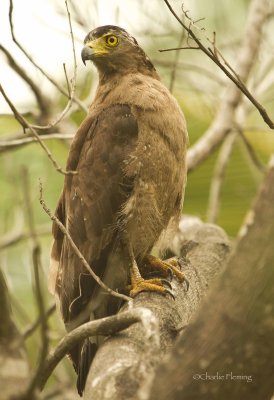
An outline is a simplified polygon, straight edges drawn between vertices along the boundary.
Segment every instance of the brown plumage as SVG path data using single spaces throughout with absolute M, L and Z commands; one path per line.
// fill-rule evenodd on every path
M 123 29 L 113 26 L 105 26 L 95 29 L 87 35 L 82 53 L 83 62 L 90 58 L 99 71 L 99 85 L 88 115 L 79 128 L 70 149 L 67 165 L 67 170 L 77 170 L 77 175 L 66 175 L 63 190 L 55 213 L 66 227 L 80 250 L 93 269 L 110 288 L 124 290 L 131 280 L 132 287 L 131 296 L 143 290 L 155 290 L 164 294 L 165 290 L 159 281 L 143 281 L 136 271 L 136 263 L 141 264 L 170 223 L 178 217 L 181 209 L 186 178 L 186 153 L 187 133 L 185 119 L 175 99 L 161 82 L 153 65 L 134 39 Z M 52 249 L 52 274 L 51 283 L 53 291 L 57 293 L 63 318 L 68 330 L 90 319 L 101 318 L 117 311 L 120 305 L 115 298 L 105 294 L 83 267 L 59 228 L 54 223 L 53 228 L 54 243 Z M 92 357 L 95 347 L 89 340 L 73 351 L 71 355 L 78 374 L 78 392 L 82 393 L 89 364 L 88 360 Z

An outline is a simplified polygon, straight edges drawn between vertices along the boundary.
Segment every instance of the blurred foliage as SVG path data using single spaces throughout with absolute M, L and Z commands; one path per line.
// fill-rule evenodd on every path
M 64 177 L 56 171 L 39 145 L 35 143 L 0 154 L 0 243 L 6 234 L 19 231 L 27 232 L 26 213 L 23 196 L 22 165 L 28 167 L 31 190 L 31 202 L 36 226 L 49 225 L 48 234 L 41 236 L 42 258 L 44 269 L 43 279 L 45 300 L 48 306 L 53 300 L 46 288 L 49 253 L 51 239 L 49 219 L 39 204 L 39 194 L 38 179 L 43 180 L 44 196 L 49 207 L 54 210 L 62 188 Z M 210 124 L 221 100 L 226 80 L 220 71 L 200 52 L 188 50 L 180 52 L 174 87 L 174 92 L 184 111 L 187 121 L 191 145 L 202 135 Z M 222 190 L 220 213 L 217 223 L 221 225 L 231 237 L 235 237 L 250 206 L 255 195 L 262 177 L 252 163 L 245 147 L 240 138 L 235 145 L 227 170 Z M 37 308 L 32 289 L 33 282 L 32 271 L 31 241 L 26 239 L 1 251 L 0 264 L 6 275 L 13 302 L 14 315 L 17 323 L 22 330 L 37 317 Z M 200 25 L 207 27 L 208 35 L 215 30 L 219 33 L 217 38 L 226 57 L 235 58 L 238 43 L 242 36 L 245 23 L 247 8 L 250 2 L 246 0 L 235 2 L 218 1 L 206 2 L 197 0 L 188 4 L 195 18 L 207 17 Z M 160 2 L 152 2 L 163 21 L 160 34 L 157 34 L 154 9 L 150 11 L 143 7 L 144 19 L 141 26 L 151 27 L 151 36 L 145 35 L 138 37 L 138 32 L 132 32 L 154 61 L 165 83 L 170 86 L 172 65 L 176 57 L 175 53 L 158 53 L 157 49 L 178 46 L 181 30 Z M 205 162 L 189 175 L 185 200 L 184 213 L 193 214 L 205 219 L 208 203 L 209 188 L 218 150 Z M 246 123 L 245 135 L 261 160 L 265 163 L 274 151 L 274 135 L 268 131 L 255 110 L 251 112 Z M 4 115 L 0 117 L 0 140 L 11 138 L 23 131 L 12 116 Z M 68 150 L 68 143 L 57 140 L 52 140 L 46 142 L 60 165 L 65 166 Z M 91 100 L 90 94 L 94 81 L 89 65 L 85 78 L 78 82 L 78 96 L 87 103 Z M 52 345 L 64 334 L 64 328 L 59 317 L 55 315 L 50 320 Z M 69 381 L 75 379 L 69 362 L 58 368 L 58 379 L 70 385 Z M 38 331 L 27 342 L 33 364 L 36 359 L 40 340 Z M 85 114 L 81 111 L 75 111 L 68 121 L 72 126 L 79 125 Z M 274 100 L 273 91 L 268 88 L 262 98 L 273 109 Z M 65 99 L 55 94 L 56 112 L 60 112 L 66 103 Z M 259 78 L 264 72 L 271 71 L 273 64 L 269 63 L 269 69 L 256 66 Z M 140 8 L 145 3 L 140 2 Z

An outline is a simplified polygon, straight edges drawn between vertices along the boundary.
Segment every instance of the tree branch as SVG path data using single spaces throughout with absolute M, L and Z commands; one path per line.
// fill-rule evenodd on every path
M 39 385 L 42 390 L 48 379 L 56 366 L 69 351 L 79 342 L 88 337 L 98 335 L 109 336 L 119 332 L 140 321 L 146 330 L 145 335 L 149 341 L 154 342 L 154 337 L 157 337 L 157 331 L 158 327 L 152 314 L 148 309 L 142 308 L 137 308 L 133 309 L 130 307 L 129 311 L 122 312 L 113 316 L 100 319 L 83 324 L 67 334 L 63 337 L 53 352 L 48 358 L 44 370 L 40 373 Z
M 65 3 L 68 20 L 69 24 L 69 28 L 72 46 L 73 58 L 74 67 L 73 70 L 73 76 L 71 80 L 71 84 L 70 85 L 67 76 L 66 71 L 65 64 L 63 64 L 65 73 L 66 80 L 68 87 L 68 98 L 69 100 L 66 105 L 64 109 L 58 117 L 52 122 L 44 126 L 35 125 L 31 125 L 33 129 L 46 130 L 51 128 L 58 124 L 65 116 L 68 112 L 72 106 L 75 96 L 76 85 L 77 71 L 77 65 L 75 47 L 73 30 L 72 29 L 71 17 L 69 9 L 67 0 L 65 0 Z
M 190 26 L 187 26 L 177 15 L 167 0 L 164 0 L 170 11 L 181 25 L 188 33 L 189 37 L 194 40 L 198 47 L 200 49 L 217 65 L 252 103 L 257 109 L 268 126 L 272 129 L 274 129 L 274 123 L 268 115 L 264 108 L 252 95 L 244 83 L 245 79 L 239 68 L 237 73 L 231 68 L 215 45 L 215 41 L 209 41 L 213 45 L 213 49 L 205 47 L 190 27 L 195 25 L 195 21 L 193 21 L 187 16 L 187 12 L 184 12 L 185 16 L 190 20 Z M 259 25 L 260 31 L 263 24 L 268 19 L 268 0 L 258 1 L 260 0 L 253 0 L 250 9 L 250 15 L 252 12 L 252 22 Z M 251 46 L 257 47 L 251 41 L 255 36 L 248 37 L 248 33 L 247 31 L 245 37 Z M 196 47 L 188 46 L 188 48 L 196 49 Z M 220 61 L 220 57 L 224 63 L 224 64 Z M 244 54 L 244 56 L 248 56 L 248 54 Z M 248 65 L 248 60 L 246 60 Z
M 13 21 L 13 0 L 9 0 L 9 21 L 12 38 L 14 42 L 17 46 L 31 63 L 48 79 L 48 81 L 52 83 L 59 91 L 61 93 L 68 98 L 70 98 L 70 94 L 67 93 L 50 75 L 45 72 L 45 70 L 38 65 L 31 56 L 24 48 L 17 39 L 15 35 Z M 86 108 L 79 99 L 75 98 L 72 100 L 77 103 L 79 107 L 83 109 L 83 111 L 87 112 Z
M 57 171 L 65 175 L 70 174 L 74 174 L 77 172 L 73 171 L 65 171 L 58 163 L 53 156 L 49 149 L 41 139 L 40 137 L 34 128 L 28 122 L 21 113 L 20 114 L 14 105 L 5 92 L 1 84 L 0 85 L 0 91 L 2 94 L 4 98 L 10 107 L 16 119 L 24 129 L 28 128 L 33 136 L 34 136 L 40 145 L 47 155 L 50 160 Z
M 274 272 L 273 268 L 274 250 L 273 242 L 274 232 L 274 156 L 271 162 L 269 171 L 259 192 L 256 201 L 247 218 L 240 232 L 236 246 L 223 273 L 217 281 L 193 322 L 189 326 L 172 351 L 169 357 L 158 369 L 150 400 L 178 400 L 183 398 L 190 399 L 246 399 L 255 400 L 270 399 L 273 394 L 273 382 L 274 366 L 273 353 L 274 349 L 273 342 L 274 325 L 273 320 L 274 286 Z
M 45 118 L 50 114 L 49 110 L 51 105 L 50 101 L 46 98 L 42 92 L 39 87 L 26 72 L 16 61 L 9 51 L 2 45 L 0 43 L 0 49 L 6 56 L 9 64 L 12 69 L 27 83 L 33 92 L 35 96 L 38 105 L 40 109 L 41 115 Z
M 33 142 L 37 142 L 37 138 L 34 136 L 30 137 L 28 137 L 19 139 L 7 140 L 0 140 L 0 153 L 11 150 L 11 149 L 15 149 L 22 146 L 33 143 Z M 39 138 L 44 141 L 47 140 L 54 140 L 52 139 L 64 140 L 73 139 L 75 135 L 74 134 L 66 133 L 51 133 L 47 134 L 39 134 Z
M 224 79 L 221 78 L 208 69 L 203 66 L 197 64 L 191 63 L 181 62 L 177 62 L 177 68 L 191 71 L 192 72 L 196 72 L 200 77 L 201 73 L 202 75 L 207 77 L 211 80 L 215 82 L 216 82 L 222 86 L 224 86 L 225 83 Z M 169 68 L 173 68 L 174 64 L 175 63 L 167 60 L 153 59 L 152 58 L 153 63 L 157 64 L 161 66 Z
M 0 250 L 3 250 L 16 244 L 23 240 L 29 239 L 30 237 L 30 233 L 25 231 L 18 230 L 18 227 L 17 230 L 13 229 L 9 232 L 5 233 L 1 238 L 0 236 Z M 50 235 L 51 233 L 51 226 L 47 224 L 48 225 L 44 225 L 38 226 L 36 230 L 37 236 Z
M 158 294 L 145 292 L 138 295 L 133 301 L 134 308 L 144 307 L 148 308 L 158 323 L 160 344 L 148 342 L 144 337 L 144 330 L 140 324 L 136 324 L 121 333 L 111 337 L 104 341 L 100 347 L 91 366 L 84 395 L 84 400 L 96 399 L 105 400 L 110 398 L 114 400 L 133 400 L 144 399 L 145 394 L 149 391 L 156 367 L 165 353 L 169 350 L 177 336 L 185 327 L 196 310 L 201 299 L 205 294 L 208 287 L 220 271 L 224 260 L 228 252 L 228 239 L 222 230 L 215 226 L 198 222 L 191 223 L 189 219 L 180 224 L 185 236 L 182 242 L 180 230 L 176 236 L 179 236 L 181 254 L 184 258 L 183 270 L 190 285 L 188 292 L 186 283 L 180 284 L 174 277 L 171 283 L 175 298 L 175 302 L 171 297 Z
M 38 386 L 38 379 L 41 373 L 44 369 L 45 362 L 48 352 L 49 345 L 48 330 L 48 325 L 46 313 L 46 309 L 42 291 L 40 273 L 42 269 L 41 258 L 41 248 L 36 233 L 33 212 L 31 205 L 30 194 L 30 189 L 28 172 L 27 168 L 23 168 L 21 176 L 22 176 L 23 189 L 26 212 L 29 231 L 32 242 L 32 253 L 35 289 L 35 294 L 41 327 L 40 331 L 41 341 L 41 348 L 38 357 L 37 365 L 31 376 L 27 387 L 23 393 L 17 398 L 21 400 L 28 400 L 33 398 Z
M 216 116 L 211 125 L 205 133 L 188 151 L 188 170 L 191 171 L 201 164 L 213 151 L 222 141 L 227 134 L 233 129 L 236 111 L 242 99 L 242 94 L 234 84 L 230 83 L 227 89 L 226 94 L 222 101 Z M 267 17 L 267 8 L 268 0 L 253 0 L 250 6 L 245 35 L 241 47 L 238 52 L 239 56 L 238 61 L 235 68 L 245 82 L 248 77 L 261 44 L 262 36 L 262 26 Z
M 41 324 L 42 320 L 41 315 L 39 315 L 37 319 L 28 326 L 22 334 L 23 339 L 25 340 L 30 337 Z M 56 310 L 56 304 L 52 304 L 45 312 L 44 318 L 47 320 Z
M 1 306 L 0 321 L 0 377 L 1 399 L 12 399 L 14 394 L 18 394 L 19 390 L 25 388 L 28 383 L 29 377 L 29 367 L 21 335 L 18 330 L 13 321 L 11 311 L 8 289 L 1 268 L 0 270 L 0 302 Z
M 238 135 L 238 131 L 234 131 L 229 133 L 223 142 L 215 165 L 212 180 L 211 180 L 209 196 L 207 212 L 207 221 L 211 223 L 216 223 L 219 214 L 220 202 L 221 190 L 229 160 L 234 146 Z
M 177 52 L 175 54 L 174 62 L 173 60 L 170 76 L 170 80 L 169 89 L 172 94 L 173 91 L 176 78 L 176 73 L 177 71 L 180 54 L 181 53 Z M 183 29 L 179 40 L 179 46 L 181 46 L 183 42 L 185 34 L 184 30 Z
M 239 134 L 241 139 L 244 144 L 250 158 L 254 165 L 260 173 L 264 173 L 267 171 L 267 167 L 261 162 L 256 154 L 256 153 L 252 146 L 249 142 L 247 138 L 245 136 L 242 129 L 240 128 L 238 128 Z

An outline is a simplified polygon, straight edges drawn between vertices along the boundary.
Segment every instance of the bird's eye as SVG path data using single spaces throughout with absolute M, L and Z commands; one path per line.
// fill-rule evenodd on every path
M 106 43 L 110 46 L 116 46 L 118 43 L 118 39 L 117 37 L 113 35 L 110 35 L 106 37 Z

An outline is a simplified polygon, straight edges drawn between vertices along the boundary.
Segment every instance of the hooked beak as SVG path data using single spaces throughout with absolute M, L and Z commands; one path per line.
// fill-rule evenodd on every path
M 81 55 L 82 60 L 84 64 L 85 65 L 86 65 L 86 61 L 88 60 L 92 60 L 94 56 L 94 52 L 95 53 L 93 48 L 87 45 L 85 45 L 82 50 Z

